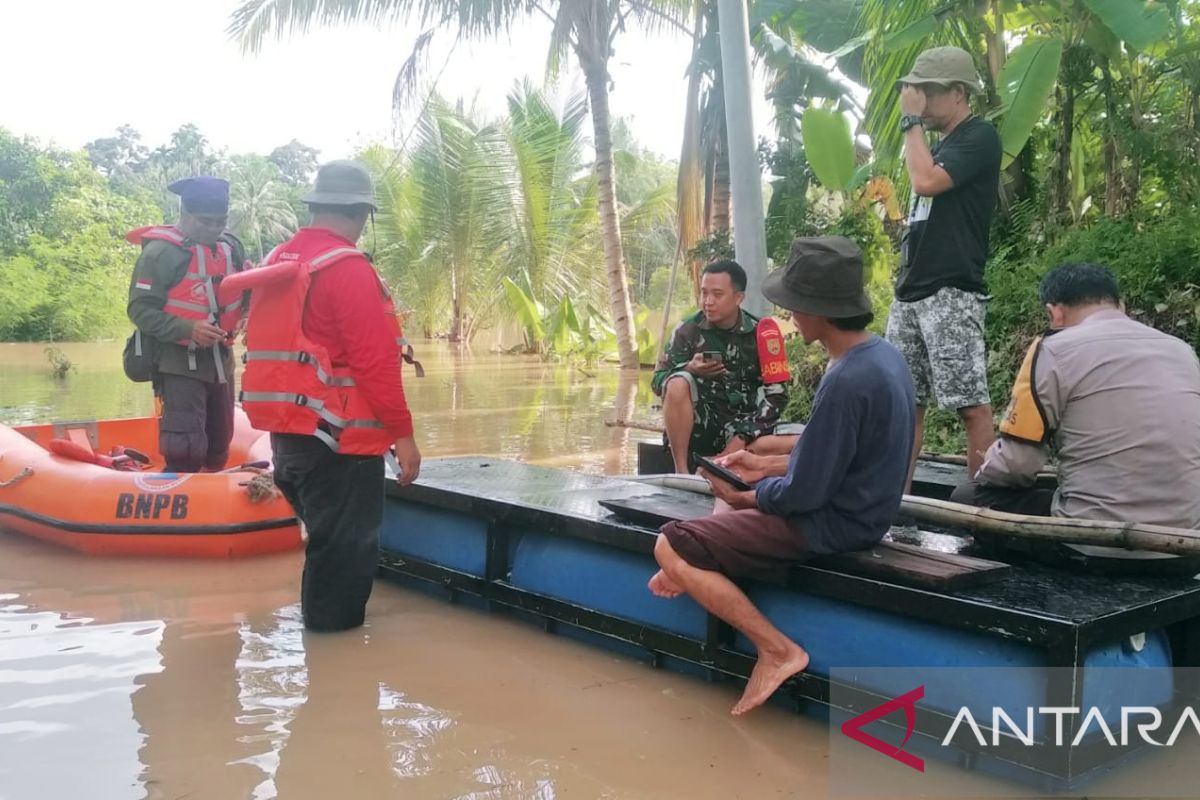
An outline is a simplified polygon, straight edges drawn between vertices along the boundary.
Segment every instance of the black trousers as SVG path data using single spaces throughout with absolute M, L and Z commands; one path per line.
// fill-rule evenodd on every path
M 306 628 L 316 631 L 340 631 L 362 625 L 377 568 L 379 539 L 382 526 L 385 474 L 383 456 L 338 455 L 315 437 L 285 434 L 271 434 L 275 482 L 307 528 L 308 538 L 301 590 L 302 614 Z
M 204 470 L 215 471 L 225 468 L 233 435 L 234 409 L 233 383 L 210 383 L 186 376 L 171 374 L 159 374 L 156 386 L 162 401 L 162 415 L 159 421 L 159 450 L 166 460 L 165 471 L 190 473 Z
M 1051 516 L 1051 507 L 1054 495 L 1054 489 L 1030 487 L 1025 489 L 1005 488 L 986 486 L 972 480 L 957 486 L 949 498 L 953 502 L 992 509 L 997 511 L 1034 516 Z

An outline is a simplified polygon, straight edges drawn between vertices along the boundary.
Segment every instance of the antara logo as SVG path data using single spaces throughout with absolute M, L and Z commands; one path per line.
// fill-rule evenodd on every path
M 1025 708 L 1023 728 L 1004 708 L 993 707 L 990 722 L 990 742 L 969 708 L 965 706 L 959 708 L 948 731 L 940 743 L 942 747 L 957 745 L 999 746 L 1002 739 L 1019 743 L 1026 747 L 1078 747 L 1089 734 L 1101 736 L 1110 747 L 1127 747 L 1132 738 L 1156 747 L 1173 747 L 1185 729 L 1192 729 L 1200 737 L 1200 715 L 1193 706 L 1184 706 L 1174 718 L 1166 719 L 1161 709 L 1151 706 L 1123 706 L 1103 712 L 1099 707 L 1038 706 Z M 903 750 L 915 730 L 916 703 L 926 697 L 923 685 L 844 722 L 840 730 L 848 737 L 919 772 L 925 772 L 925 761 Z M 905 735 L 899 745 L 893 745 L 865 732 L 864 727 L 899 710 L 904 710 L 906 725 Z M 1053 739 L 1037 741 L 1035 719 L 1040 716 L 1053 719 Z M 1064 736 L 1064 722 L 1072 717 L 1078 723 L 1074 737 Z M 1164 741 L 1151 735 L 1166 736 Z
M 842 723 L 841 732 L 850 738 L 875 750 L 880 753 L 922 773 L 926 770 L 924 760 L 902 750 L 915 730 L 915 721 L 916 703 L 925 697 L 925 687 L 923 685 Z M 898 747 L 862 731 L 863 727 L 889 715 L 898 710 L 905 711 L 906 729 L 905 736 Z

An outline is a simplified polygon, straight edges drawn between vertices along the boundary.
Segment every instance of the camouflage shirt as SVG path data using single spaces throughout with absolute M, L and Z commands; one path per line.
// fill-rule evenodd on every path
M 786 383 L 763 384 L 759 360 L 756 330 L 758 318 L 742 309 L 737 326 L 729 330 L 722 330 L 709 323 L 701 311 L 683 320 L 674 331 L 669 345 L 657 364 L 652 383 L 653 392 L 662 397 L 667 378 L 682 371 L 697 352 L 717 351 L 722 352 L 727 373 L 712 379 L 695 377 L 695 423 L 689 448 L 694 455 L 711 455 L 722 451 L 732 437 L 738 436 L 748 442 L 774 429 L 787 402 Z

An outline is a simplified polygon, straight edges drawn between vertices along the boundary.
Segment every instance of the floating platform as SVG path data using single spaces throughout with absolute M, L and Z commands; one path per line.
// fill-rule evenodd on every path
M 986 686 L 964 685 L 947 703 L 1085 707 L 1120 693 L 1123 702 L 1167 709 L 1178 706 L 1196 688 L 1172 679 L 1118 683 L 1131 667 L 1170 675 L 1173 667 L 1200 665 L 1200 582 L 1179 576 L 1121 578 L 1073 573 L 1034 564 L 1007 565 L 975 556 L 970 540 L 936 531 L 895 528 L 882 545 L 863 552 L 823 558 L 796 567 L 777 583 L 747 581 L 743 585 L 750 598 L 778 627 L 812 653 L 810 668 L 777 692 L 807 710 L 828 713 L 834 674 L 838 712 L 862 712 L 890 699 L 906 687 L 841 683 L 846 671 L 956 667 L 1003 668 L 1014 678 Z M 649 594 L 645 582 L 657 568 L 652 555 L 656 530 L 616 516 L 607 506 L 630 505 L 676 518 L 709 513 L 712 499 L 678 490 L 491 459 L 455 458 L 426 461 L 418 483 L 404 488 L 390 483 L 379 562 L 383 576 L 436 589 L 452 599 L 476 599 L 491 609 L 506 608 L 560 630 L 647 658 L 652 664 L 702 672 L 713 678 L 747 678 L 754 662 L 752 645 L 688 598 L 666 601 Z M 1112 748 L 1089 737 L 1067 753 L 1010 746 L 975 748 L 967 740 L 956 755 L 962 762 L 1048 788 L 1075 787 L 1137 746 Z M 917 732 L 940 740 L 954 722 L 948 710 L 935 708 L 918 714 Z

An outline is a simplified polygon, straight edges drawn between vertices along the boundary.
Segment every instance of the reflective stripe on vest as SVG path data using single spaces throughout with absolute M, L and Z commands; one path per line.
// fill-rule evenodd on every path
M 299 265 L 294 278 L 287 281 L 268 281 L 252 287 L 251 315 L 247 333 L 248 350 L 242 357 L 247 366 L 243 376 L 240 396 L 245 411 L 257 428 L 273 432 L 315 436 L 334 452 L 370 455 L 383 454 L 394 441 L 386 427 L 374 414 L 348 371 L 331 363 L 324 347 L 308 339 L 303 330 L 304 295 L 310 290 L 313 274 L 337 264 L 342 259 L 362 256 L 360 249 L 341 245 L 302 259 L 284 244 L 264 264 L 268 269 L 280 263 L 281 254 Z M 385 292 L 382 301 L 388 315 L 394 312 Z M 397 325 L 392 336 L 402 336 Z
M 182 246 L 185 241 L 185 236 L 179 231 L 167 225 L 162 227 L 155 227 L 148 230 L 143 233 L 141 238 L 161 238 L 170 240 Z
M 345 419 L 328 410 L 322 400 L 295 393 L 279 392 L 248 392 L 242 391 L 241 396 L 242 401 L 259 402 L 284 402 L 311 409 L 326 422 L 339 429 L 360 428 L 372 428 L 381 429 L 385 426 L 377 420 L 351 419 Z
M 328 261 L 342 256 L 354 254 L 362 254 L 362 251 L 352 247 L 342 247 L 328 251 L 310 260 L 309 263 L 312 267 L 318 267 Z
M 300 351 L 249 351 L 243 354 L 243 363 L 248 363 L 254 361 L 294 361 L 304 364 L 312 365 L 315 369 L 317 378 L 324 384 L 329 386 L 348 387 L 357 385 L 352 377 L 338 377 L 329 375 L 311 354 Z

